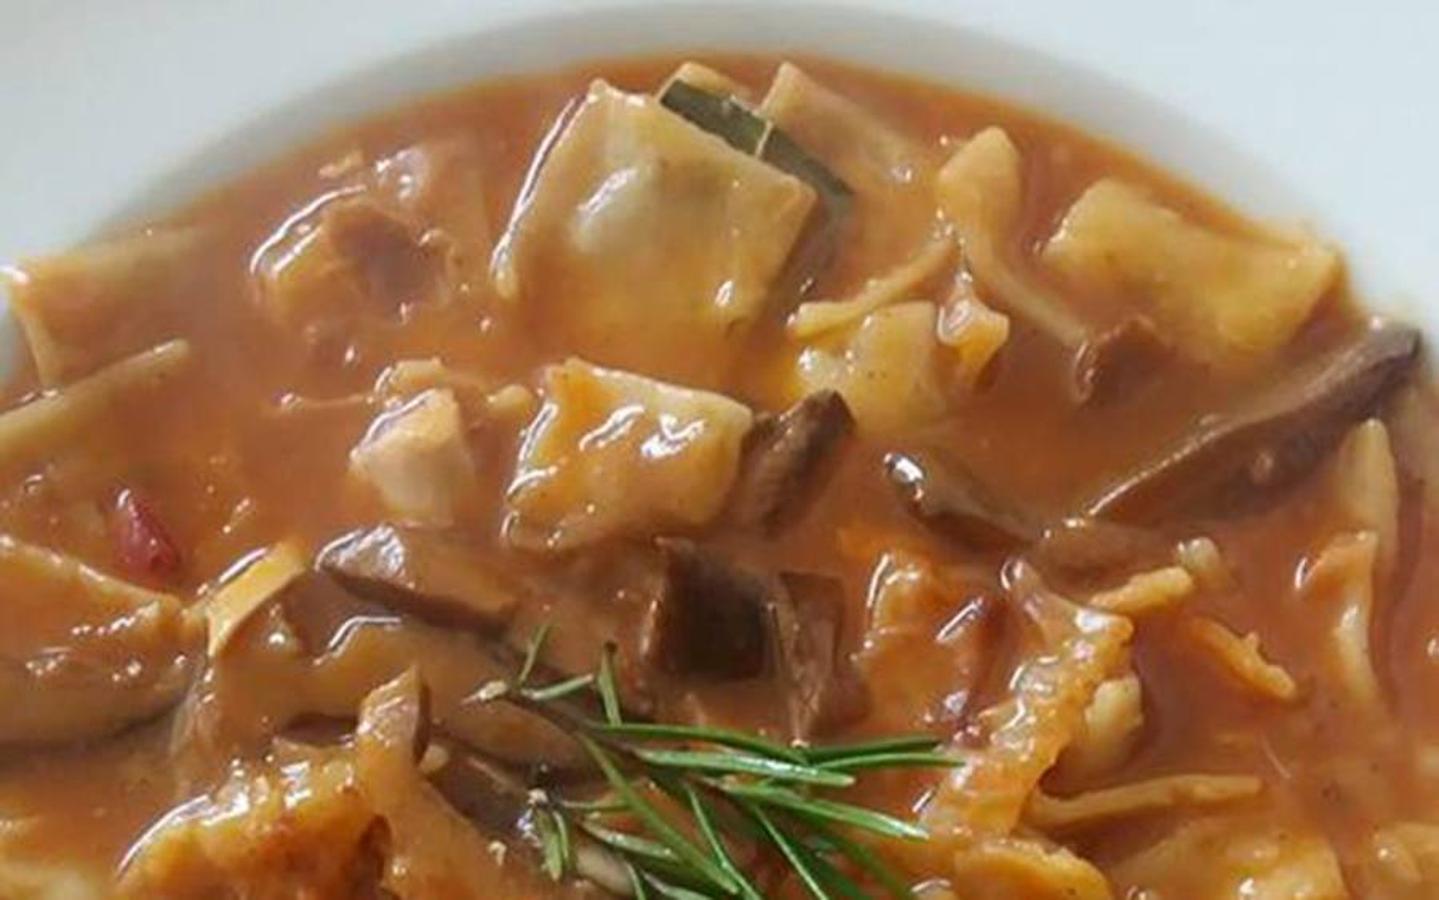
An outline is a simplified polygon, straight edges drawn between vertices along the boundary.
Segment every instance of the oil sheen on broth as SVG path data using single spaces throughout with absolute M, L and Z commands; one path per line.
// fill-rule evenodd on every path
M 1306 230 L 1252 223 L 1109 145 L 997 102 L 820 60 L 722 57 L 608 63 L 465 88 L 332 133 L 156 223 L 4 270 L 30 353 L 0 415 L 0 889 L 5 897 L 494 897 L 631 895 L 675 883 L 707 896 L 891 895 L 1002 898 L 1432 897 L 1439 889 L 1439 623 L 1431 483 L 1439 447 L 1433 399 L 1413 328 L 1369 318 L 1346 290 L 1337 250 Z M 701 862 L 679 851 L 607 783 L 573 732 L 598 735 L 605 691 L 538 700 L 515 680 L 521 666 L 541 685 L 597 671 L 624 718 L 753 734 L 804 772 L 654 778 L 625 738 L 600 740 Z M 888 816 L 923 837 L 821 822 L 851 848 L 815 837 L 813 810 L 772 805 L 774 789 Z M 728 856 L 716 854 L 674 786 L 694 783 L 714 806 Z M 913 735 L 894 758 L 855 757 L 852 742 Z M 813 881 L 762 823 L 800 839 Z M 649 751 L 721 752 L 710 742 L 644 743 Z M 618 831 L 649 840 L 645 853 L 604 841 Z M 883 862 L 889 881 L 858 862 L 853 841 Z

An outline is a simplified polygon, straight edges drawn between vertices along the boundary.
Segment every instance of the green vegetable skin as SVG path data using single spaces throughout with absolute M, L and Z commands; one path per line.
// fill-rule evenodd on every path
M 659 96 L 662 105 L 704 130 L 721 138 L 738 151 L 758 158 L 778 169 L 805 181 L 816 191 L 819 201 L 811 215 L 803 236 L 792 253 L 781 286 L 797 296 L 806 293 L 832 257 L 842 229 L 852 210 L 853 193 L 847 184 L 772 123 L 752 111 L 735 98 L 706 91 L 674 78 L 664 87 Z

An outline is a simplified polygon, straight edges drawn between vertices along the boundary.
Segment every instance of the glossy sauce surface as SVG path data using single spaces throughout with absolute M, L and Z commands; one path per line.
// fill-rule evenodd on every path
M 259 551 L 286 540 L 312 554 L 344 534 L 389 518 L 383 500 L 355 480 L 349 460 L 381 409 L 372 391 L 396 360 L 437 358 L 487 385 L 543 388 L 543 369 L 577 352 L 556 318 L 586 282 L 550 283 L 518 304 L 500 297 L 490 282 L 491 257 L 545 136 L 596 76 L 636 93 L 655 90 L 681 59 L 602 64 L 479 86 L 391 112 L 321 139 L 157 224 L 197 235 L 183 262 L 183 282 L 142 312 L 151 343 L 183 336 L 193 352 L 183 376 L 113 403 L 72 441 L 38 452 L 0 454 L 0 531 L 195 604 Z M 1337 613 L 1300 587 L 1346 519 L 1334 503 L 1327 460 L 1293 487 L 1241 511 L 1173 514 L 1154 526 L 1166 546 L 1203 535 L 1220 549 L 1231 581 L 1187 595 L 1181 611 L 1135 617 L 1131 665 L 1143 688 L 1143 726 L 1124 761 L 1094 776 L 1051 770 L 1042 787 L 1057 797 L 1179 772 L 1254 775 L 1264 783 L 1258 797 L 1214 809 L 1186 804 L 1043 832 L 1103 870 L 1118 896 L 1235 897 L 1203 857 L 1154 866 L 1135 859 L 1187 823 L 1216 816 L 1236 847 L 1243 827 L 1316 836 L 1334 851 L 1352 896 L 1386 896 L 1374 833 L 1396 822 L 1439 822 L 1439 680 L 1438 539 L 1426 483 L 1433 410 L 1426 390 L 1411 387 L 1385 407 L 1403 496 L 1392 572 L 1377 584 L 1371 649 L 1384 699 L 1380 711 L 1360 709 L 1335 688 L 1327 644 Z M 858 430 L 796 519 L 769 535 L 712 522 L 656 530 L 687 535 L 755 570 L 821 572 L 843 581 L 845 646 L 868 685 L 870 708 L 826 738 L 926 731 L 962 747 L 983 743 L 977 712 L 1005 700 L 1033 637 L 1002 578 L 1006 553 L 970 547 L 916 521 L 882 474 L 887 453 L 923 451 L 964 466 L 996 495 L 1049 523 L 1081 510 L 1096 493 L 1200 423 L 1363 329 L 1355 301 L 1336 283 L 1292 339 L 1262 363 L 1235 375 L 1172 356 L 1115 401 L 1077 405 L 1069 389 L 1071 357 L 1013 312 L 1008 340 L 973 387 L 947 386 L 944 413 L 915 427 Z M 0 867 L 71 872 L 106 885 L 131 848 L 165 812 L 211 788 L 235 760 L 261 757 L 276 726 L 304 712 L 339 717 L 370 689 L 419 658 L 442 706 L 477 686 L 461 662 L 446 670 L 450 630 L 414 627 L 301 700 L 287 666 L 242 637 L 210 695 L 225 726 L 212 756 L 185 748 L 183 715 L 140 723 L 117 736 L 0 753 Z M 505 541 L 506 498 L 531 407 L 466 422 L 477 487 L 450 530 L 507 571 L 544 586 L 508 626 L 514 635 L 554 621 L 550 660 L 559 670 L 587 670 L 605 638 L 618 641 L 625 684 L 648 683 L 663 717 L 684 717 L 699 702 L 708 718 L 775 733 L 775 698 L 762 687 L 658 682 L 638 663 L 645 606 L 649 534 L 634 533 L 566 554 L 514 548 Z M 819 60 L 798 60 L 813 78 L 873 113 L 939 164 L 981 128 L 1001 126 L 1024 156 L 1023 208 L 1004 250 L 1036 282 L 1064 295 L 1094 323 L 1119 323 L 1135 300 L 1078 289 L 1038 261 L 1039 251 L 1084 189 L 1105 176 L 1141 186 L 1167 208 L 1218 233 L 1248 239 L 1262 230 L 1117 149 L 1000 103 Z M 415 301 L 377 315 L 341 316 L 310 330 L 279 326 L 263 311 L 263 275 L 297 223 L 329 194 L 387 190 L 385 178 L 417 179 L 415 208 L 449 232 L 444 283 L 413 285 L 399 268 L 388 274 Z M 796 399 L 792 375 L 797 348 L 781 310 L 768 309 L 738 341 L 734 364 L 710 363 L 695 377 L 692 350 L 639 331 L 629 336 L 651 365 L 637 374 L 708 387 L 759 411 L 779 412 Z M 878 225 L 851 234 L 807 298 L 844 298 L 922 249 L 938 219 L 931 192 L 894 193 L 889 214 L 914 224 L 912 235 Z M 1298 700 L 1280 703 L 1245 690 L 1191 638 L 1196 615 L 1259 637 L 1263 655 L 1294 676 Z M 136 574 L 116 542 L 116 498 L 127 489 L 142 497 L 181 559 L 161 574 Z M 921 613 L 881 646 L 873 626 L 886 574 L 914 562 L 927 580 Z M 903 815 L 921 806 L 940 776 L 908 771 L 867 778 L 853 796 Z M 337 647 L 352 616 L 391 616 L 309 588 L 297 617 Z M 999 605 L 984 664 L 969 667 L 951 639 L 983 602 Z M 762 95 L 778 60 L 724 56 L 704 61 Z M 28 635 L 43 612 L 8 597 L 0 606 L 0 634 Z M 914 879 L 966 889 L 940 852 L 909 861 Z M 1090 579 L 1047 578 L 1076 602 L 1154 564 Z M 42 389 L 32 372 L 7 389 L 10 407 Z M 429 171 L 393 162 L 414 146 L 432 152 Z M 619 346 L 586 358 L 619 369 L 634 357 Z M 940 277 L 915 293 L 941 303 L 951 281 Z

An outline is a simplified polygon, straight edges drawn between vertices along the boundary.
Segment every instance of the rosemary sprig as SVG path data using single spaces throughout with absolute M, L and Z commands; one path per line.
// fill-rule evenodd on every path
M 912 898 L 911 888 L 874 851 L 845 831 L 866 832 L 890 839 L 923 841 L 928 834 L 914 823 L 818 793 L 852 786 L 861 772 L 910 766 L 948 767 L 957 761 L 937 750 L 939 742 L 930 736 L 909 736 L 814 747 L 784 746 L 757 735 L 719 728 L 624 721 L 615 675 L 614 648 L 606 645 L 596 672 L 540 686 L 529 685 L 549 629 L 543 626 L 531 641 L 516 679 L 489 694 L 492 700 L 512 703 L 543 716 L 565 730 L 583 747 L 609 786 L 606 797 L 568 800 L 537 790 L 532 796 L 532 820 L 545 871 L 556 881 L 575 874 L 575 841 L 586 841 L 616 858 L 635 898 L 736 898 L 758 900 L 765 896 L 746 869 L 759 860 L 783 863 L 814 898 L 869 898 L 860 878 L 895 898 Z M 588 691 L 588 705 L 565 700 Z

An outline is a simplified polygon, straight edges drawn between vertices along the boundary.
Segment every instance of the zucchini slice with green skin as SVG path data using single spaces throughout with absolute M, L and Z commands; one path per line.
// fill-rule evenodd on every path
M 753 156 L 807 183 L 816 191 L 819 201 L 799 242 L 792 253 L 781 286 L 782 292 L 803 296 L 832 257 L 841 232 L 850 215 L 854 198 L 853 192 L 847 184 L 771 122 L 757 114 L 736 98 L 707 91 L 675 78 L 668 82 L 658 96 L 661 104 L 698 127 L 722 139 L 738 151 Z

